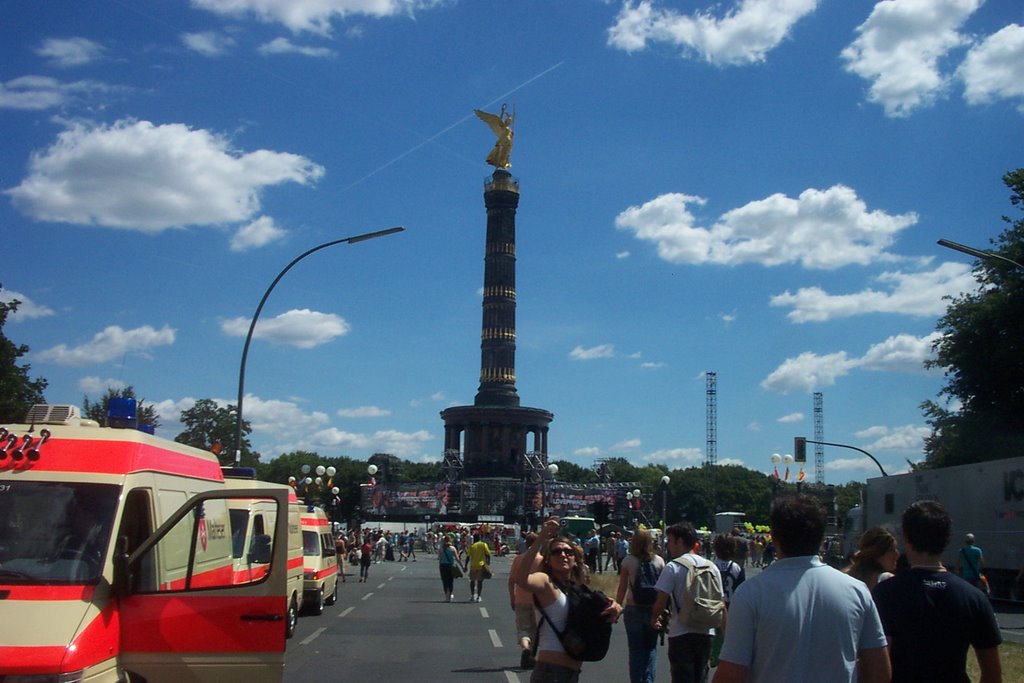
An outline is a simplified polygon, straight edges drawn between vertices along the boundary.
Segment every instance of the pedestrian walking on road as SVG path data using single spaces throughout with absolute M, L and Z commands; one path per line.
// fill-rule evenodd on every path
M 369 540 L 368 535 L 361 546 L 360 563 L 360 575 L 359 582 L 366 582 L 368 579 L 368 573 L 372 560 L 374 549 Z
M 651 626 L 653 605 L 657 597 L 656 584 L 665 564 L 663 558 L 655 553 L 654 541 L 647 530 L 638 530 L 633 536 L 630 543 L 630 554 L 621 563 L 616 601 L 624 606 L 624 619 L 628 645 L 630 683 L 654 683 L 656 674 L 658 631 Z
M 546 618 L 541 618 L 538 634 L 537 656 L 530 683 L 578 683 L 582 662 L 569 656 L 562 645 L 555 628 L 564 629 L 568 619 L 569 603 L 566 594 L 560 587 L 570 583 L 585 583 L 587 578 L 582 549 L 560 535 L 561 526 L 557 518 L 552 517 L 545 521 L 537 538 L 527 551 L 515 574 L 515 584 L 535 597 L 537 606 Z M 615 623 L 622 611 L 621 604 L 611 600 L 609 606 L 602 614 L 609 622 Z M 535 557 L 542 554 L 544 559 L 541 570 L 531 572 Z
M 938 501 L 922 500 L 912 504 L 904 511 L 901 521 L 905 553 L 911 566 L 894 577 L 878 584 L 873 593 L 890 646 L 893 683 L 924 681 L 931 683 L 949 683 L 967 681 L 966 664 L 968 649 L 974 648 L 982 682 L 997 682 L 1002 679 L 999 649 L 1002 636 L 990 602 L 984 594 L 942 566 L 941 557 L 949 541 L 952 523 L 946 509 Z
M 491 575 L 490 564 L 491 553 L 486 541 L 482 540 L 482 536 L 478 533 L 473 536 L 473 542 L 470 546 L 467 553 L 466 566 L 470 579 L 471 594 L 470 602 L 480 602 L 482 598 L 482 590 L 484 582 Z
M 459 553 L 453 545 L 450 536 L 444 535 L 442 546 L 438 551 L 439 565 L 439 569 L 442 582 L 442 586 L 447 602 L 451 603 L 453 600 L 455 569 L 456 563 L 460 563 L 460 558 Z
M 511 607 L 514 612 L 517 638 L 521 649 L 520 668 L 529 669 L 533 667 L 532 647 L 537 628 L 536 616 L 532 598 L 532 594 L 516 586 L 515 577 L 519 566 L 525 559 L 525 550 L 516 556 L 512 563 L 507 583 Z M 540 571 L 542 567 L 543 559 L 540 555 L 535 555 L 529 573 Z M 532 531 L 525 535 L 526 546 L 529 547 L 536 540 L 537 534 Z
M 984 567 L 984 555 L 981 548 L 975 544 L 975 538 L 973 533 L 968 533 L 965 537 L 963 546 L 960 548 L 957 559 L 957 573 L 966 581 L 987 594 L 988 590 L 982 571 Z

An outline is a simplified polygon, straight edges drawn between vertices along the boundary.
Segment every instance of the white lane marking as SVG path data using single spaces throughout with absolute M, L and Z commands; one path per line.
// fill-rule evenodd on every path
M 488 632 L 491 639 L 492 643 L 495 648 L 501 648 L 502 644 L 500 639 L 496 630 L 492 629 L 489 629 Z
M 377 588 L 378 590 L 382 590 L 385 587 L 386 583 L 381 583 Z
M 514 672 L 507 669 L 506 668 L 505 672 L 508 683 L 520 683 L 518 675 Z
M 354 606 L 350 606 L 339 614 L 338 613 L 338 618 L 342 618 L 346 616 L 354 610 Z
M 321 627 L 312 634 L 305 639 L 300 641 L 300 645 L 307 645 L 317 638 L 317 637 L 327 629 L 325 627 Z
M 480 610 L 482 618 L 486 618 L 485 619 L 489 618 L 489 614 L 486 608 L 481 607 Z
M 375 593 L 372 592 L 370 592 L 366 594 L 360 599 L 364 601 L 368 599 Z

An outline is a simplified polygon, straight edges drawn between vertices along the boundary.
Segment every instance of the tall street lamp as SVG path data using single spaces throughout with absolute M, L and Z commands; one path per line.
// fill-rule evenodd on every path
M 546 520 L 547 514 L 548 500 L 546 482 L 547 478 L 542 469 L 541 473 L 542 495 L 542 517 Z M 552 463 L 546 467 L 546 472 L 550 477 L 553 483 L 556 476 L 559 470 L 557 464 Z
M 240 466 L 242 435 L 244 384 L 246 362 L 249 348 L 255 327 L 263 307 L 270 294 L 276 285 L 289 270 L 300 261 L 311 254 L 325 248 L 344 243 L 352 244 L 404 231 L 404 227 L 398 226 L 387 229 L 340 239 L 321 244 L 308 250 L 294 259 L 280 272 L 267 289 L 260 301 L 252 318 L 244 344 L 240 364 L 237 401 L 235 466 Z
M 944 239 L 940 239 L 936 242 L 941 246 L 961 252 L 979 258 L 987 260 L 996 260 L 1004 262 L 1024 270 L 1024 266 L 1017 262 L 999 254 L 994 252 L 978 249 Z
M 662 531 L 664 531 L 667 525 L 666 511 L 667 509 L 667 500 L 668 488 L 671 480 L 668 475 L 664 475 L 661 479 L 662 489 Z

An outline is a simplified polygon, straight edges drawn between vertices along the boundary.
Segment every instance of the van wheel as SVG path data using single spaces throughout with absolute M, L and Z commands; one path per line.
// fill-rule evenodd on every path
M 311 615 L 320 615 L 323 613 L 325 604 L 325 594 L 324 587 L 321 586 L 317 594 L 317 596 L 310 608 Z
M 294 595 L 289 602 L 289 606 L 286 615 L 286 639 L 291 639 L 294 635 L 298 620 L 298 614 L 299 610 Z
M 325 604 L 329 606 L 333 605 L 337 602 L 338 596 L 338 589 L 337 582 L 335 580 L 334 589 L 330 596 L 326 599 Z

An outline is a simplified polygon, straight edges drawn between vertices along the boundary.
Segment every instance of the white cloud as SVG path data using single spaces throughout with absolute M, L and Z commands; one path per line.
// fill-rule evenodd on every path
M 43 41 L 42 45 L 35 50 L 36 54 L 48 59 L 52 65 L 63 68 L 81 66 L 101 58 L 105 48 L 100 44 L 88 39 L 80 37 L 72 38 L 50 38 Z
M 186 33 L 181 35 L 182 43 L 189 49 L 207 57 L 216 57 L 225 54 L 236 45 L 236 41 L 230 36 L 212 31 L 204 31 L 206 32 Z
M 891 428 L 884 426 L 874 426 L 856 433 L 855 436 L 859 439 L 874 439 L 874 441 L 864 446 L 864 450 L 871 452 L 886 450 L 913 451 L 922 452 L 924 444 L 924 438 L 932 433 L 929 427 L 917 425 L 904 425 L 899 427 Z
M 348 432 L 334 428 L 329 428 L 312 434 L 311 446 L 334 450 L 343 449 L 354 449 L 377 452 L 386 452 L 402 458 L 406 458 L 419 452 L 423 444 L 434 439 L 430 432 L 424 430 L 408 433 L 392 430 L 384 430 L 368 434 Z
M 615 258 L 621 260 L 628 258 L 629 258 L 631 252 L 627 251 L 623 251 L 615 254 Z
M 258 49 L 259 53 L 265 55 L 290 54 L 299 54 L 304 56 L 320 58 L 335 56 L 335 52 L 329 48 L 304 46 L 297 45 L 285 38 L 279 37 L 271 41 L 262 45 Z
M 574 456 L 585 457 L 596 457 L 601 454 L 601 450 L 597 447 L 590 446 L 592 447 L 585 447 L 574 450 L 573 453 Z
M 766 390 L 782 393 L 793 391 L 811 392 L 820 388 L 834 385 L 837 379 L 858 368 L 875 371 L 907 373 L 924 372 L 923 364 L 925 360 L 932 357 L 931 346 L 938 337 L 938 332 L 921 338 L 906 334 L 895 335 L 877 344 L 872 345 L 862 358 L 850 358 L 845 351 L 824 355 L 805 352 L 794 358 L 787 359 L 759 385 Z
M 776 421 L 780 423 L 787 424 L 801 422 L 805 419 L 805 415 L 800 412 L 796 412 L 780 417 Z
M 969 104 L 985 104 L 997 98 L 1016 99 L 1024 98 L 1024 27 L 1016 24 L 1011 24 L 985 39 L 983 42 L 971 48 L 958 72 L 965 85 L 965 98 Z M 1018 106 L 1024 113 L 1024 102 Z
M 939 61 L 952 50 L 967 43 L 968 39 L 957 30 L 984 0 L 882 0 L 876 4 L 868 19 L 857 28 L 858 38 L 841 52 L 847 70 L 871 82 L 868 100 L 883 106 L 887 116 L 905 117 L 918 108 L 930 105 L 948 87 L 949 77 L 940 73 Z
M 239 228 L 231 240 L 230 245 L 231 251 L 242 252 L 250 249 L 262 247 L 273 242 L 281 240 L 287 235 L 287 231 L 276 226 L 272 217 L 262 216 L 250 223 Z
M 589 348 L 584 348 L 581 346 L 577 346 L 569 353 L 571 360 L 591 360 L 601 358 L 610 358 L 615 356 L 614 345 L 610 344 L 604 344 Z
M 294 32 L 308 31 L 328 36 L 332 30 L 332 21 L 355 15 L 362 15 L 379 18 L 399 15 L 412 16 L 416 11 L 447 4 L 447 0 L 192 0 L 193 6 L 220 14 L 232 16 L 254 15 L 258 20 L 268 23 L 280 23 Z
M 53 108 L 76 101 L 80 98 L 98 93 L 104 93 L 118 90 L 102 83 L 90 80 L 82 80 L 66 83 L 50 77 L 33 75 L 29 75 L 13 79 L 4 83 L 0 83 L 0 108 L 31 111 Z
M 336 412 L 340 417 L 351 418 L 373 418 L 391 416 L 391 411 L 374 406 L 362 406 L 355 408 L 348 408 L 340 409 Z
M 138 354 L 146 356 L 148 349 L 173 344 L 175 340 L 175 330 L 166 325 L 159 330 L 147 325 L 127 331 L 118 326 L 110 326 L 94 336 L 91 341 L 76 347 L 69 348 L 65 343 L 32 355 L 40 362 L 51 362 L 59 365 L 76 366 L 105 362 L 122 357 L 126 354 Z
M 350 327 L 344 319 L 334 314 L 323 313 L 306 309 L 293 309 L 268 320 L 259 320 L 254 330 L 253 338 L 266 340 L 276 344 L 292 346 L 303 349 L 309 349 L 333 341 L 336 337 L 343 336 L 349 331 Z M 251 322 L 250 318 L 239 317 L 221 322 L 221 328 L 224 333 L 233 336 L 246 336 Z
M 642 460 L 648 463 L 685 463 L 698 464 L 702 463 L 704 457 L 700 448 L 675 448 L 655 451 L 643 457 Z
M 743 460 L 735 458 L 726 458 L 722 459 L 718 459 L 716 464 L 719 466 L 734 465 L 736 466 L 749 467 L 748 463 Z
M 53 310 L 46 306 L 35 302 L 27 296 L 19 292 L 11 290 L 0 290 L 0 302 L 9 303 L 17 299 L 19 303 L 16 312 L 9 314 L 8 319 L 13 322 L 22 322 L 27 320 L 51 316 L 56 314 Z
M 634 450 L 638 448 L 642 445 L 642 441 L 638 438 L 633 438 L 631 439 L 623 440 L 611 446 L 610 451 L 619 451 Z
M 70 125 L 50 148 L 32 155 L 29 175 L 19 186 L 6 191 L 18 209 L 36 220 L 131 229 L 153 234 L 172 227 L 227 223 L 247 220 L 260 210 L 260 191 L 267 186 L 290 182 L 308 184 L 322 177 L 325 169 L 298 155 L 260 150 L 244 154 L 231 149 L 227 139 L 205 130 L 194 130 L 183 124 L 156 125 L 150 122 L 123 119 L 109 126 Z
M 631 231 L 637 239 L 653 242 L 662 260 L 677 264 L 726 264 L 757 263 L 768 266 L 800 262 L 805 268 L 832 269 L 851 264 L 866 265 L 878 260 L 896 260 L 884 250 L 893 243 L 896 234 L 917 222 L 916 214 L 891 215 L 879 210 L 868 211 L 866 205 L 850 187 L 836 185 L 826 190 L 807 189 L 794 199 L 779 193 L 727 212 L 710 228 L 699 227 L 688 208 L 689 204 L 704 205 L 705 199 L 678 193 L 664 194 L 640 206 L 629 207 L 616 217 L 616 227 Z
M 877 282 L 887 287 L 888 291 L 869 289 L 854 294 L 832 295 L 817 287 L 801 288 L 795 294 L 788 291 L 771 297 L 771 305 L 793 307 L 787 316 L 794 323 L 819 322 L 872 313 L 892 313 L 929 317 L 941 315 L 948 307 L 943 297 L 954 296 L 977 289 L 977 283 L 971 273 L 971 267 L 967 264 L 948 262 L 931 271 L 918 273 L 886 272 L 876 278 Z
M 123 381 L 111 378 L 104 379 L 94 376 L 88 376 L 80 379 L 78 383 L 78 388 L 80 392 L 86 395 L 97 395 L 104 394 L 109 389 L 121 390 L 127 386 Z
M 667 365 L 663 362 L 646 361 L 642 363 L 640 367 L 646 369 L 656 369 L 661 368 Z
M 684 56 L 697 55 L 709 63 L 722 66 L 751 64 L 764 61 L 768 53 L 787 37 L 795 23 L 816 9 L 818 0 L 739 0 L 719 19 L 709 11 L 697 12 L 692 15 L 686 15 L 670 9 L 656 9 L 651 0 L 643 0 L 638 3 L 626 2 L 609 31 L 608 45 L 630 52 L 646 49 L 648 43 L 660 42 L 681 48 Z

